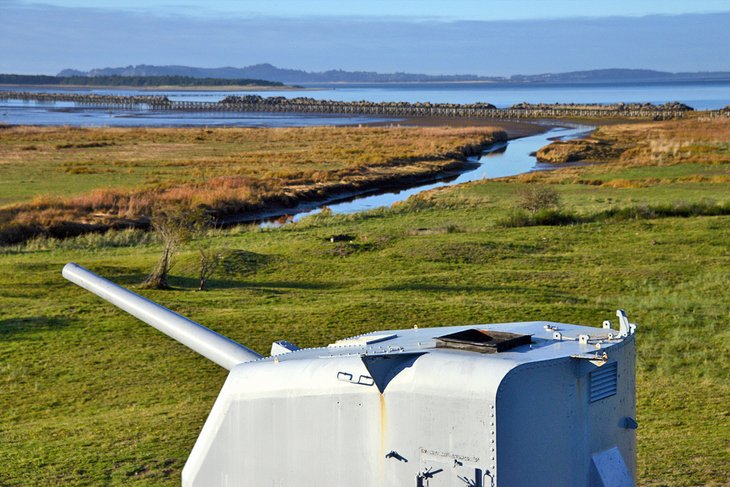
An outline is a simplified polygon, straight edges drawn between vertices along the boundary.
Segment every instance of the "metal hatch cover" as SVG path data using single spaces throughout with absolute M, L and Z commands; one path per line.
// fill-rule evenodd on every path
M 469 329 L 435 338 L 437 348 L 448 348 L 479 352 L 480 353 L 494 353 L 503 352 L 522 345 L 529 345 L 531 342 L 531 335 L 528 335 L 471 328 Z

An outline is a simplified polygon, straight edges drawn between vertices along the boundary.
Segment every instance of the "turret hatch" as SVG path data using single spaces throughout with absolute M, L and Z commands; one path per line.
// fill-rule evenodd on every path
M 437 348 L 450 348 L 477 352 L 482 353 L 492 353 L 503 352 L 518 346 L 525 345 L 529 345 L 532 337 L 528 335 L 471 328 L 465 330 L 435 338 Z

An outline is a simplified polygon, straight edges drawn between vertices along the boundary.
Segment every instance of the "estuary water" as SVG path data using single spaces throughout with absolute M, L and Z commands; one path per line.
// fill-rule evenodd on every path
M 590 132 L 594 127 L 579 125 L 552 128 L 544 133 L 504 142 L 496 143 L 484 150 L 480 157 L 470 158 L 471 162 L 478 163 L 475 167 L 460 174 L 433 182 L 417 185 L 401 190 L 379 191 L 340 200 L 302 205 L 289 211 L 287 216 L 276 215 L 264 222 L 264 226 L 274 226 L 293 221 L 318 213 L 326 206 L 335 214 L 347 214 L 387 207 L 403 201 L 416 194 L 436 188 L 469 182 L 511 176 L 539 170 L 547 170 L 555 167 L 549 164 L 539 163 L 532 154 L 542 147 L 554 140 L 564 140 L 579 137 Z
M 521 102 L 538 103 L 662 103 L 678 101 L 697 109 L 718 109 L 730 105 L 730 82 L 687 82 L 681 83 L 564 84 L 434 83 L 307 85 L 305 90 L 271 91 L 229 91 L 181 90 L 171 91 L 108 89 L 30 89 L 25 87 L 3 88 L 24 91 L 66 91 L 128 95 L 164 95 L 172 100 L 216 102 L 228 95 L 258 94 L 262 96 L 305 97 L 343 101 L 392 101 L 446 103 L 464 103 L 487 102 L 502 108 Z M 164 112 L 145 109 L 126 110 L 122 109 L 108 110 L 78 106 L 72 103 L 43 103 L 0 100 L 0 123 L 14 124 L 89 126 L 191 126 L 284 127 L 321 125 L 347 125 L 377 122 L 399 122 L 394 118 L 387 118 L 289 113 L 243 113 L 221 112 L 208 113 Z M 325 204 L 335 213 L 352 213 L 392 205 L 422 191 L 471 181 L 509 176 L 551 167 L 538 163 L 531 154 L 555 138 L 570 138 L 589 131 L 592 127 L 573 126 L 553 129 L 545 133 L 494 145 L 472 161 L 478 163 L 472 169 L 451 177 L 396 191 L 389 190 L 316 203 L 309 203 L 288 211 L 283 221 L 294 221 L 319 211 Z M 281 214 L 271 213 L 265 217 L 282 218 Z
M 58 87 L 50 89 L 1 88 L 5 90 L 98 93 L 107 93 L 123 95 L 163 95 L 175 101 L 199 101 L 216 102 L 229 95 L 256 94 L 263 96 L 304 97 L 342 101 L 392 101 L 446 103 L 464 103 L 487 102 L 502 108 L 521 102 L 538 103 L 588 103 L 647 102 L 659 104 L 676 100 L 697 109 L 718 109 L 730 105 L 730 82 L 688 82 L 682 83 L 564 84 L 451 83 L 332 84 L 319 84 L 305 85 L 306 90 L 270 91 L 222 91 L 188 90 L 172 91 L 109 89 L 66 89 Z M 0 123 L 13 124 L 91 126 L 235 126 L 248 127 L 261 126 L 278 127 L 356 124 L 378 121 L 398 121 L 390 119 L 355 116 L 271 113 L 206 113 L 160 112 L 152 110 L 107 110 L 77 106 L 72 103 L 48 103 L 9 101 L 0 100 Z

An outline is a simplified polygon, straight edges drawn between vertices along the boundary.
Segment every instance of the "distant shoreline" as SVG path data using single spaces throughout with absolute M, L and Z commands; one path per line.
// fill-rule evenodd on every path
M 417 81 L 305 81 L 298 82 L 305 86 L 327 87 L 348 86 L 376 86 L 381 85 L 385 86 L 402 85 L 477 85 L 507 87 L 555 87 L 559 86 L 580 87 L 603 86 L 670 85 L 703 84 L 726 84 L 730 82 L 730 77 L 713 79 L 658 79 L 592 80 L 439 80 Z
M 124 90 L 147 91 L 257 91 L 315 91 L 326 90 L 326 88 L 302 87 L 289 85 L 277 86 L 249 85 L 232 85 L 210 86 L 197 85 L 193 86 L 173 85 L 147 86 L 116 85 L 112 86 L 108 85 L 64 85 L 42 84 L 26 84 L 22 85 L 14 84 L 0 84 L 1 88 L 17 88 L 56 89 L 74 91 L 87 89 L 108 90 L 116 90 L 120 89 Z
M 300 82 L 305 85 L 378 85 L 435 85 L 452 84 L 456 85 L 461 84 L 499 84 L 503 83 L 516 84 L 526 84 L 522 82 L 517 82 L 490 80 L 426 80 L 424 81 L 334 81 L 308 82 Z

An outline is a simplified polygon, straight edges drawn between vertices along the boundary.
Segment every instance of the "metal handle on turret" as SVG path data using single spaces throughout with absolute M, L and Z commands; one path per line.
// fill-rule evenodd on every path
M 229 370 L 241 363 L 252 361 L 261 358 L 261 355 L 234 341 L 106 279 L 74 263 L 69 263 L 64 266 L 62 273 L 63 277 L 109 302 L 183 344 L 189 348 L 221 366 Z

